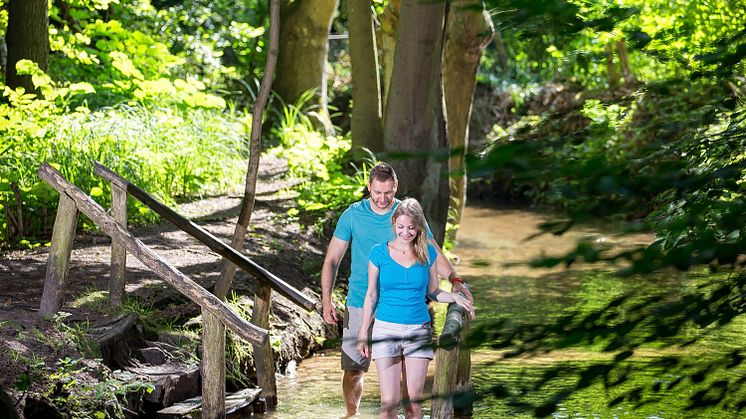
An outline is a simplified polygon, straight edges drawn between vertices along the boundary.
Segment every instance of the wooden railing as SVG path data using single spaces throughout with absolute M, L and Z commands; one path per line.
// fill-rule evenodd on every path
M 436 418 L 472 417 L 471 390 L 472 392 L 470 349 L 464 345 L 469 329 L 469 315 L 467 311 L 454 303 L 450 303 L 448 309 L 443 329 L 438 338 L 435 362 L 435 368 L 432 392 L 431 417 Z
M 211 328 L 212 333 L 203 332 L 203 352 L 202 377 L 203 389 L 202 418 L 224 417 L 225 408 L 225 326 L 255 346 L 255 362 L 273 366 L 268 338 L 270 291 L 274 290 L 306 310 L 314 310 L 316 303 L 302 293 L 192 222 L 181 216 L 109 169 L 97 163 L 94 172 L 111 182 L 113 218 L 104 209 L 47 163 L 42 163 L 38 175 L 60 193 L 59 205 L 54 227 L 40 312 L 48 317 L 61 309 L 69 268 L 69 261 L 79 212 L 83 212 L 112 238 L 111 276 L 109 286 L 112 306 L 121 305 L 125 298 L 125 278 L 126 252 L 130 253 L 167 282 L 202 308 L 206 328 Z M 253 324 L 240 317 L 215 296 L 164 261 L 126 229 L 126 197 L 128 193 L 183 230 L 262 282 L 255 301 L 254 310 L 261 313 L 253 319 Z M 260 379 L 268 388 L 261 388 L 271 397 L 276 397 L 274 369 L 263 368 L 265 376 Z M 215 335 L 214 328 L 224 331 Z

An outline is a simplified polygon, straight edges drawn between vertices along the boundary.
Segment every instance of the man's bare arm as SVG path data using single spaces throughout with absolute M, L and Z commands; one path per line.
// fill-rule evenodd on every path
M 348 247 L 348 242 L 340 239 L 336 237 L 332 237 L 328 246 L 321 272 L 322 304 L 322 314 L 326 323 L 335 325 L 338 321 L 337 313 L 332 300 L 332 292 L 336 279 L 340 263 Z

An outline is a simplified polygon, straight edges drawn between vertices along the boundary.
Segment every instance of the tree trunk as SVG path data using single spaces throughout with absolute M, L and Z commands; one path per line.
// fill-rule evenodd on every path
M 250 155 L 245 184 L 245 193 L 242 203 L 242 207 L 232 240 L 231 246 L 239 252 L 243 250 L 245 237 L 254 207 L 256 192 L 256 182 L 258 174 L 259 160 L 261 150 L 262 114 L 267 102 L 272 86 L 272 80 L 277 63 L 280 26 L 278 0 L 270 0 L 270 32 L 267 57 L 265 65 L 264 74 L 257 97 L 252 110 L 252 119 L 250 149 Z M 228 260 L 224 260 L 221 275 L 216 284 L 214 294 L 221 299 L 225 297 L 230 289 L 236 270 L 236 265 Z
M 254 207 L 256 192 L 256 183 L 258 175 L 259 159 L 261 151 L 261 128 L 262 114 L 268 100 L 277 62 L 280 33 L 280 15 L 279 0 L 269 0 L 270 8 L 270 31 L 267 56 L 263 77 L 258 95 L 253 107 L 251 132 L 250 155 L 246 178 L 245 191 L 240 214 L 232 239 L 231 244 L 238 252 L 242 252 L 246 234 Z M 274 378 L 274 371 L 268 372 L 260 369 L 259 364 L 272 363 L 272 354 L 269 340 L 254 346 L 255 364 L 262 385 L 271 394 L 267 401 L 269 407 L 273 409 L 276 405 L 276 394 Z M 223 299 L 229 290 L 235 276 L 236 265 L 226 259 L 223 263 L 221 275 L 216 284 L 214 292 L 218 298 Z M 264 284 L 257 284 L 256 288 L 267 294 L 266 299 L 267 308 L 263 318 L 257 319 L 256 314 L 252 320 L 254 324 L 268 324 L 270 287 Z M 222 332 L 219 328 L 213 328 L 209 336 L 205 333 L 202 337 L 204 341 L 212 340 L 217 342 Z M 255 304 L 262 304 L 257 299 L 255 293 Z
M 497 51 L 497 57 L 500 70 L 508 70 L 508 58 L 501 32 L 499 30 L 495 30 L 493 36 L 493 42 Z
M 382 72 L 383 98 L 382 102 L 384 109 L 388 101 L 388 94 L 391 83 L 391 77 L 394 65 L 394 58 L 401 0 L 389 0 L 384 11 L 379 18 L 380 26 L 377 36 L 379 41 L 380 57 L 380 61 Z
M 465 152 L 468 146 L 468 134 L 474 88 L 476 84 L 476 76 L 483 50 L 492 38 L 493 28 L 489 15 L 484 9 L 480 11 L 474 9 L 471 0 L 456 0 L 451 6 L 448 15 L 443 57 L 443 85 L 448 142 L 452 154 L 449 161 L 452 204 L 456 210 L 455 223 L 459 220 L 466 202 L 466 191 Z
M 614 62 L 613 51 L 613 44 L 614 43 L 610 42 L 605 45 L 605 57 L 609 87 L 612 90 L 617 86 L 619 78 Z
M 337 6 L 337 0 L 296 0 L 291 3 L 284 3 L 281 11 L 282 19 L 280 26 L 278 66 L 274 89 L 287 105 L 295 104 L 305 91 L 316 89 L 315 102 L 320 108 L 318 112 L 319 122 L 330 127 L 327 105 L 327 93 L 325 69 L 328 51 L 328 37 L 334 12 Z
M 35 89 L 30 76 L 19 76 L 16 72 L 16 63 L 21 60 L 27 59 L 36 63 L 42 71 L 47 72 L 48 68 L 49 43 L 48 36 L 48 0 L 10 0 L 8 4 L 8 22 L 5 40 L 7 45 L 7 62 L 5 84 L 12 89 L 20 86 L 25 88 L 26 92 L 33 92 Z
M 446 159 L 447 145 L 441 87 L 442 40 L 444 27 L 445 2 L 422 2 L 418 0 L 404 0 L 401 5 L 400 19 L 390 91 L 384 121 L 384 141 L 385 151 L 393 156 L 390 162 L 396 170 L 399 178 L 399 191 L 401 195 L 415 197 L 420 201 L 436 240 L 442 242 L 448 210 L 449 190 Z
M 617 52 L 619 56 L 620 62 L 621 71 L 624 81 L 624 85 L 628 86 L 635 83 L 636 80 L 634 75 L 631 70 L 629 62 L 628 53 L 626 45 L 626 41 L 623 39 L 618 39 L 616 46 Z
M 372 4 L 370 0 L 348 0 L 349 45 L 352 69 L 352 115 L 351 120 L 352 142 L 352 156 L 356 159 L 364 155 L 361 149 L 366 148 L 374 152 L 379 152 L 383 150 L 383 134 L 380 87 L 376 43 L 373 24 Z

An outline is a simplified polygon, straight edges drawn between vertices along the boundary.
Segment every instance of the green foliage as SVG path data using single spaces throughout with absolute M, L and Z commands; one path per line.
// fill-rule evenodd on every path
M 124 417 L 117 399 L 133 393 L 142 394 L 146 392 L 152 392 L 155 388 L 152 383 L 143 381 L 134 377 L 128 377 L 121 379 L 114 377 L 108 370 L 94 362 L 66 357 L 57 361 L 57 369 L 51 372 L 48 378 L 50 383 L 46 394 L 61 411 L 68 412 L 74 418 L 87 418 Z M 100 377 L 97 381 L 91 381 L 90 376 Z
M 224 0 L 205 2 L 197 0 L 186 0 L 177 2 L 153 0 L 149 2 L 142 2 L 136 7 L 126 4 L 116 7 L 116 11 L 124 25 L 131 28 L 137 28 L 145 33 L 153 33 L 154 28 L 161 40 L 168 40 L 171 53 L 183 59 L 177 71 L 181 76 L 197 77 L 204 82 L 216 88 L 232 88 L 233 81 L 242 79 L 251 80 L 261 77 L 266 53 L 265 29 L 268 18 L 267 3 L 253 0 L 237 2 Z
M 47 161 L 59 169 L 64 176 L 105 206 L 110 205 L 109 185 L 92 173 L 93 163 L 98 161 L 167 203 L 224 191 L 239 184 L 242 178 L 247 150 L 245 142 L 247 128 L 242 117 L 203 108 L 189 110 L 179 107 L 150 108 L 122 105 L 93 112 L 82 110 L 61 115 L 49 115 L 46 119 L 34 121 L 29 115 L 45 117 L 28 109 L 41 106 L 39 100 L 29 102 L 26 106 L 5 107 L 0 104 L 0 112 L 5 108 L 6 131 L 9 141 L 0 155 L 0 202 L 15 210 L 18 202 L 11 185 L 16 185 L 19 190 L 26 223 L 24 231 L 27 236 L 44 234 L 44 219 L 50 225 L 58 197 L 35 175 L 39 162 Z M 128 203 L 131 222 L 151 221 L 154 216 L 138 203 L 131 199 Z M 8 227 L 7 213 L 2 212 L 0 221 L 7 226 L 0 234 L 0 239 L 7 240 L 14 236 Z M 54 106 L 47 102 L 47 110 Z M 22 125 L 13 121 L 25 121 Z
M 12 240 L 30 242 L 24 238 L 47 234 L 56 199 L 36 176 L 37 163 L 47 161 L 59 168 L 67 178 L 106 205 L 109 199 L 102 181 L 92 176 L 92 161 L 97 160 L 135 181 L 142 187 L 170 203 L 174 197 L 188 198 L 225 189 L 240 180 L 240 160 L 246 156 L 243 139 L 247 129 L 238 115 L 222 113 L 226 106 L 224 99 L 205 92 L 206 86 L 195 78 L 175 79 L 170 72 L 184 60 L 170 53 L 165 44 L 146 34 L 123 27 L 119 21 L 95 19 L 99 12 L 110 5 L 104 1 L 79 1 L 70 4 L 80 26 L 50 30 L 52 49 L 64 52 L 51 64 L 52 72 L 49 76 L 27 59 L 16 64 L 19 74 L 30 74 L 39 94 L 5 88 L 3 92 L 8 101 L 0 105 L 0 192 L 0 243 Z M 132 221 L 150 220 L 153 216 L 137 203 L 129 203 Z M 93 105 L 121 103 L 115 107 L 95 110 Z M 213 164 L 217 161 L 225 162 L 221 167 Z
M 652 230 L 659 237 L 649 245 L 620 251 L 583 240 L 564 255 L 532 261 L 534 267 L 572 266 L 577 263 L 612 263 L 619 267 L 620 287 L 634 281 L 638 275 L 679 269 L 702 273 L 704 279 L 681 295 L 672 295 L 665 282 L 644 291 L 628 289 L 601 307 L 588 307 L 547 323 L 529 322 L 512 328 L 505 322 L 492 323 L 474 333 L 474 342 L 488 342 L 492 349 L 506 349 L 508 358 L 560 349 L 596 346 L 612 358 L 579 366 L 558 365 L 545 373 L 537 382 L 512 389 L 495 385 L 493 391 L 512 405 L 520 405 L 537 416 L 550 415 L 565 401 L 593 385 L 603 387 L 610 399 L 609 408 L 625 404 L 637 407 L 655 403 L 667 392 L 686 395 L 686 411 L 740 413 L 746 406 L 741 389 L 743 353 L 738 348 L 698 359 L 675 351 L 687 347 L 696 353 L 698 345 L 727 328 L 742 329 L 745 242 L 744 231 L 746 164 L 744 157 L 744 46 L 746 11 L 742 2 L 725 0 L 710 2 L 661 1 L 643 2 L 634 0 L 619 2 L 535 2 L 495 2 L 505 8 L 495 18 L 502 32 L 507 55 L 515 59 L 502 74 L 494 73 L 482 78 L 497 86 L 521 85 L 511 91 L 527 92 L 536 84 L 560 83 L 571 95 L 544 86 L 535 93 L 514 98 L 512 125 L 494 127 L 490 144 L 478 155 L 469 156 L 469 174 L 486 177 L 494 190 L 507 190 L 509 195 L 563 210 L 568 220 L 541 225 L 542 232 L 560 235 L 581 220 L 600 217 L 625 220 L 628 231 Z M 607 48 L 619 73 L 619 44 L 628 49 L 630 76 L 625 82 L 608 78 Z M 630 360 L 649 348 L 667 348 L 673 352 L 637 367 Z M 645 369 L 667 376 L 654 381 L 636 380 Z M 542 394 L 541 402 L 526 403 L 527 394 Z M 496 54 L 484 61 L 490 66 L 499 65 Z
M 296 216 L 300 211 L 317 218 L 314 228 L 318 229 L 326 223 L 327 217 L 333 217 L 351 203 L 361 198 L 366 184 L 365 177 L 366 165 L 354 175 L 348 175 L 344 170 L 345 156 L 351 146 L 350 139 L 338 136 L 322 134 L 314 129 L 308 117 L 299 109 L 307 96 L 302 97 L 297 105 L 284 107 L 280 126 L 275 133 L 279 140 L 279 145 L 267 151 L 288 161 L 288 175 L 299 181 L 293 188 L 298 194 L 297 201 L 298 209 L 293 208 L 288 211 L 290 216 Z
M 89 358 L 95 358 L 100 356 L 97 344 L 89 337 L 90 326 L 88 322 L 67 324 L 64 320 L 71 315 L 65 312 L 59 312 L 52 318 L 52 324 L 62 337 L 62 340 L 57 340 L 41 334 L 37 337 L 42 341 L 47 340 L 50 345 L 57 348 L 61 351 L 65 346 L 76 348 L 80 353 Z

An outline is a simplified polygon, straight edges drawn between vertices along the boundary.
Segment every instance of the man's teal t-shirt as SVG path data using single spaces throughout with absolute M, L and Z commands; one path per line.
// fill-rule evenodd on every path
M 429 269 L 435 262 L 437 254 L 433 245 L 428 244 L 428 251 L 429 263 L 425 265 L 417 262 L 408 267 L 402 266 L 392 258 L 385 243 L 379 243 L 372 248 L 369 259 L 371 263 L 379 268 L 379 297 L 375 312 L 375 319 L 393 323 L 410 325 L 417 324 L 423 324 L 430 321 L 430 316 L 428 312 L 425 297 L 429 279 Z
M 349 287 L 346 304 L 351 307 L 362 308 L 368 284 L 368 257 L 373 246 L 378 243 L 390 241 L 395 237 L 391 219 L 394 210 L 400 202 L 397 198 L 388 213 L 380 215 L 372 211 L 370 199 L 366 198 L 349 206 L 340 217 L 333 234 L 336 238 L 351 243 L 351 274 L 349 280 Z M 433 237 L 428 226 L 428 238 Z

